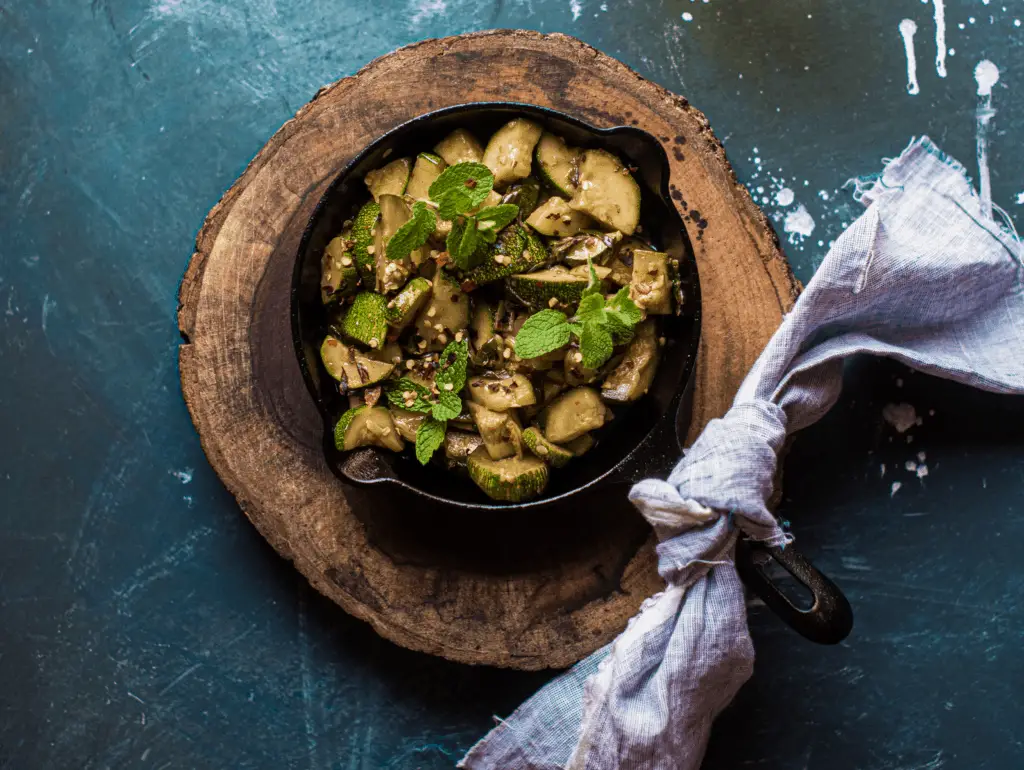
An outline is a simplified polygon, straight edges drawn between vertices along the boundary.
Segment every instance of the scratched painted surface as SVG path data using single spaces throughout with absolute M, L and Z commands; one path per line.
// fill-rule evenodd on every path
M 418 38 L 497 26 L 572 32 L 690 99 L 708 113 L 743 179 L 774 218 L 799 276 L 805 280 L 856 210 L 841 183 L 897 153 L 914 134 L 927 133 L 976 175 L 974 66 L 985 57 L 1001 68 L 988 135 L 993 198 L 1019 220 L 1024 204 L 1024 155 L 1016 128 L 1024 122 L 1024 6 L 1018 0 L 946 2 L 946 78 L 938 78 L 932 4 L 818 3 L 802 0 L 630 3 L 589 0 L 425 0 L 367 3 L 331 0 L 99 0 L 59 3 L 0 0 L 0 436 L 0 768 L 443 768 L 547 677 L 467 668 L 395 648 L 314 594 L 249 527 L 204 460 L 178 391 L 174 294 L 201 219 L 271 133 L 323 84 L 353 71 L 370 59 Z M 850 368 L 847 395 L 829 418 L 799 439 L 787 463 L 786 515 L 806 552 L 841 584 L 857 608 L 856 634 L 837 650 L 804 644 L 757 607 L 751 620 L 759 655 L 755 677 L 715 728 L 708 768 L 1020 768 L 1024 719 L 1024 573 L 1019 566 L 1024 527 L 1024 409 L 1018 401 L 968 392 L 885 363 L 859 362 Z M 881 417 L 886 403 L 913 404 L 924 423 L 899 436 Z M 913 20 L 918 95 L 907 94 L 908 59 L 899 23 Z

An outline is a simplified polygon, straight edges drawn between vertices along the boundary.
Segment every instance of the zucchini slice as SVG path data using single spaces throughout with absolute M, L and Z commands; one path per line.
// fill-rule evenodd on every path
M 454 339 L 456 334 L 465 331 L 469 325 L 469 298 L 461 289 L 458 283 L 442 271 L 438 271 L 434 278 L 429 298 L 419 311 L 415 324 L 415 332 L 424 344 L 419 350 L 423 352 L 441 350 Z
M 473 377 L 469 382 L 468 386 L 470 400 L 485 407 L 493 412 L 504 412 L 514 408 L 528 406 L 536 403 L 536 396 L 529 379 L 519 373 L 507 376 L 487 377 Z
M 378 293 L 364 291 L 357 294 L 341 320 L 340 331 L 343 335 L 374 350 L 382 349 L 386 342 L 387 328 L 387 300 Z
M 323 364 L 328 373 L 341 384 L 342 391 L 346 392 L 376 384 L 390 375 L 394 368 L 394 364 L 377 360 L 363 354 L 329 334 L 322 343 L 320 353 Z
M 625 403 L 637 400 L 647 392 L 655 376 L 660 357 L 660 353 L 655 322 L 649 319 L 638 326 L 621 362 L 609 375 L 601 386 L 603 399 L 615 403 Z
M 392 293 L 406 284 L 413 268 L 426 260 L 430 250 L 424 245 L 414 250 L 409 256 L 399 260 L 390 260 L 387 256 L 387 244 L 398 229 L 411 218 L 411 209 L 402 197 L 390 194 L 381 196 L 379 201 L 381 213 L 380 223 L 375 232 L 374 249 L 376 285 L 376 291 L 383 293 Z
M 397 295 L 387 302 L 387 320 L 390 327 L 396 332 L 400 332 L 410 323 L 426 301 L 430 294 L 432 283 L 425 278 L 417 277 L 410 280 Z
M 406 440 L 412 442 L 416 442 L 416 434 L 421 424 L 426 418 L 426 414 L 412 411 L 392 406 L 389 409 L 395 427 L 401 437 Z
M 438 143 L 434 148 L 435 153 L 443 159 L 448 166 L 464 162 L 480 162 L 483 157 L 483 148 L 475 137 L 463 128 L 455 130 Z
M 615 155 L 599 149 L 584 151 L 579 166 L 579 184 L 569 204 L 573 209 L 583 212 L 610 228 L 629 236 L 633 234 L 639 222 L 641 199 L 640 188 L 629 172 Z
M 336 448 L 346 451 L 365 446 L 376 446 L 398 452 L 404 448 L 404 444 L 393 422 L 388 409 L 381 407 L 369 407 L 365 405 L 348 410 L 340 419 L 336 426 L 334 436 Z
M 559 396 L 540 413 L 539 420 L 545 439 L 557 444 L 570 441 L 603 426 L 605 422 L 605 406 L 597 392 L 591 388 L 582 386 L 574 388 Z
M 446 162 L 439 156 L 431 153 L 420 153 L 417 157 L 410 176 L 408 184 L 405 190 L 405 195 L 417 200 L 429 200 L 429 187 L 437 178 L 447 166 Z
M 565 140 L 553 134 L 545 132 L 536 145 L 535 156 L 542 178 L 562 195 L 567 198 L 571 198 L 576 191 L 578 172 L 578 161 L 579 151 L 567 146 Z
M 349 230 L 329 241 L 325 249 L 321 262 L 321 298 L 324 305 L 329 304 L 354 293 L 359 281 L 359 274 L 353 253 L 355 243 Z
M 567 464 L 574 457 L 573 453 L 548 441 L 543 435 L 540 429 L 536 427 L 530 427 L 523 431 L 522 436 L 523 442 L 532 453 L 553 467 L 560 468 Z
M 370 286 L 375 283 L 375 260 L 373 255 L 376 230 L 380 217 L 380 205 L 374 201 L 369 201 L 361 207 L 355 218 L 352 230 L 352 234 L 354 242 L 353 254 L 363 285 Z
M 364 181 L 375 201 L 379 202 L 381 195 L 401 195 L 405 192 L 410 176 L 411 162 L 410 158 L 399 158 L 378 169 L 368 172 L 364 178 Z
M 649 314 L 663 315 L 672 313 L 671 282 L 668 270 L 668 255 L 660 252 L 638 249 L 633 252 L 633 262 L 629 296 L 638 306 Z
M 591 227 L 593 223 L 589 216 L 570 208 L 566 200 L 558 196 L 554 196 L 549 198 L 534 210 L 526 220 L 527 224 L 542 235 L 554 237 L 573 236 L 581 231 Z
M 468 456 L 467 465 L 471 479 L 492 499 L 509 502 L 520 502 L 537 496 L 543 492 L 548 482 L 549 474 L 547 465 L 537 457 L 529 455 L 498 460 L 493 460 L 482 445 L 476 449 Z
M 578 304 L 584 291 L 589 284 L 589 279 L 585 272 L 581 274 L 575 274 L 561 265 L 531 273 L 510 276 L 505 279 L 506 288 L 513 296 L 532 309 L 557 308 L 566 308 Z
M 532 231 L 514 223 L 502 230 L 494 244 L 490 244 L 481 264 L 465 273 L 463 277 L 463 283 L 467 290 L 514 274 L 521 273 L 542 267 L 549 260 L 549 254 L 546 246 Z
M 541 127 L 532 121 L 521 118 L 516 118 L 498 129 L 488 142 L 481 162 L 493 172 L 495 186 L 501 187 L 529 176 L 532 166 L 532 155 L 542 133 Z
M 606 232 L 594 231 L 582 231 L 577 235 L 560 239 L 551 244 L 551 253 L 557 258 L 563 260 L 571 265 L 586 265 L 589 258 L 593 263 L 600 264 L 607 262 L 612 255 L 614 247 L 622 239 L 622 235 L 619 231 Z
M 497 412 L 489 409 L 478 403 L 470 401 L 467 405 L 487 451 L 491 459 L 501 459 L 518 454 L 521 450 L 513 440 L 519 437 L 521 428 L 513 411 Z

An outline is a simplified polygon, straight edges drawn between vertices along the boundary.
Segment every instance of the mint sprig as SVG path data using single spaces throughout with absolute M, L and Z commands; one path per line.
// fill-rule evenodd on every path
M 401 261 L 410 255 L 412 251 L 424 245 L 436 228 L 436 218 L 433 212 L 422 200 L 413 204 L 411 218 L 397 229 L 393 236 L 389 240 L 386 247 L 386 258 L 391 261 Z
M 494 180 L 492 172 L 482 163 L 466 162 L 448 167 L 431 185 L 428 191 L 431 200 L 437 207 L 437 216 L 452 223 L 452 227 L 446 239 L 446 249 L 457 267 L 464 270 L 472 268 L 481 256 L 480 245 L 495 242 L 498 232 L 517 218 L 520 209 L 517 205 L 508 203 L 485 207 L 477 212 L 471 213 L 483 204 L 493 188 Z
M 386 393 L 389 402 L 396 407 L 420 413 L 430 413 L 433 407 L 430 390 L 407 378 L 401 378 L 388 386 Z M 410 393 L 416 394 L 409 400 L 406 395 Z
M 626 343 L 632 338 L 636 324 L 642 320 L 644 314 L 628 296 L 628 287 L 623 287 L 610 301 L 599 293 L 586 294 L 580 302 L 575 316 L 571 318 L 558 311 L 547 309 L 531 315 L 517 334 L 515 342 L 516 353 L 521 359 L 534 358 L 551 352 L 567 344 L 572 336 L 578 338 L 583 367 L 596 370 L 611 357 L 615 345 Z
M 398 387 L 404 382 L 409 382 L 419 394 L 426 393 L 421 404 L 418 394 L 416 404 L 421 406 L 413 411 L 427 412 L 427 417 L 417 429 L 416 455 L 421 464 L 427 464 L 435 451 L 443 442 L 448 420 L 457 418 L 462 412 L 462 401 L 459 394 L 465 387 L 468 362 L 468 341 L 450 342 L 440 354 L 438 367 L 433 381 L 439 394 L 433 399 L 428 390 L 405 379 L 399 381 L 395 388 L 401 397 L 402 392 Z M 393 404 L 392 390 L 387 394 Z M 399 406 L 410 408 L 404 401 Z

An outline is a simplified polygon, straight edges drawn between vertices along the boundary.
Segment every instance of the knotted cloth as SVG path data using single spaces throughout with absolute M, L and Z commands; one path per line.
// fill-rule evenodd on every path
M 743 590 L 732 560 L 739 534 L 780 545 L 788 538 L 767 508 L 779 453 L 787 435 L 818 421 L 839 398 L 844 358 L 859 353 L 887 356 L 927 373 L 1000 393 L 1024 393 L 1024 270 L 1019 239 L 987 216 L 962 167 L 946 157 L 925 137 L 913 142 L 875 178 L 857 180 L 855 196 L 867 209 L 836 242 L 746 378 L 729 412 L 708 426 L 665 481 L 652 479 L 635 484 L 629 497 L 657 532 L 659 568 L 667 589 L 646 601 L 619 638 L 550 682 L 473 747 L 458 766 L 472 770 L 696 770 L 702 761 L 712 722 L 752 673 L 753 648 L 747 628 Z

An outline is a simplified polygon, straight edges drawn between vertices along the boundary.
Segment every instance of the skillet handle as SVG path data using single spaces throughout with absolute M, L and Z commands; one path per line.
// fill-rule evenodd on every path
M 820 644 L 837 644 L 845 639 L 852 630 L 853 620 L 852 608 L 841 590 L 827 577 L 815 568 L 812 563 L 791 547 L 778 547 L 743 538 L 737 543 L 736 562 L 738 571 L 745 584 L 788 625 L 804 637 Z M 772 561 L 779 565 L 812 594 L 814 601 L 810 609 L 800 609 L 791 601 L 768 573 Z

